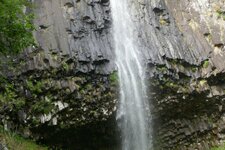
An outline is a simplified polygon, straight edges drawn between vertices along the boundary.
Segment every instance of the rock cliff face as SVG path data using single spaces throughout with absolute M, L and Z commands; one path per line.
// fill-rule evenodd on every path
M 159 137 L 158 141 L 162 143 L 161 147 L 168 149 L 186 149 L 190 148 L 201 149 L 208 149 L 212 146 L 224 141 L 224 76 L 224 45 L 225 41 L 224 36 L 225 31 L 224 20 L 224 1 L 209 1 L 205 0 L 191 1 L 169 1 L 165 1 L 165 8 L 160 8 L 163 12 L 167 10 L 171 17 L 172 17 L 176 20 L 169 22 L 174 22 L 176 27 L 181 35 L 179 38 L 180 42 L 174 45 L 179 46 L 180 43 L 183 47 L 178 48 L 175 53 L 170 49 L 171 56 L 165 54 L 163 59 L 167 61 L 162 65 L 156 65 L 157 74 L 156 83 L 151 82 L 152 86 L 152 91 L 155 91 L 153 103 L 155 103 L 156 112 L 161 124 L 159 130 L 155 130 Z M 171 27 L 171 23 L 166 25 Z M 168 41 L 174 41 L 173 38 Z M 172 33 L 166 32 L 168 34 Z
M 104 136 L 112 137 L 109 132 L 105 133 L 106 128 L 117 127 L 114 122 L 110 127 L 106 125 L 112 119 L 116 109 L 117 77 L 113 61 L 114 55 L 113 55 L 110 30 L 110 10 L 108 1 L 89 1 L 35 0 L 34 3 L 35 10 L 34 11 L 36 17 L 34 22 L 37 27 L 34 37 L 36 38 L 37 46 L 29 49 L 19 56 L 12 56 L 4 61 L 1 65 L 3 72 L 1 78 L 4 84 L 1 84 L 1 98 L 5 98 L 1 100 L 1 119 L 4 125 L 9 129 L 16 130 L 26 136 L 30 136 L 36 139 L 60 148 L 61 147 L 73 149 L 83 149 L 87 148 L 92 149 L 91 144 L 98 148 L 105 146 L 100 143 L 111 143 Z
M 25 135 L 30 136 L 58 147 L 85 149 L 95 149 L 111 147 L 118 144 L 116 136 L 117 131 L 114 118 L 117 100 L 117 78 L 114 57 L 112 36 L 110 32 L 112 24 L 109 0 L 34 0 L 36 18 L 34 22 L 38 28 L 34 35 L 38 44 L 37 47 L 28 49 L 22 54 L 7 61 L 8 68 L 4 63 L 0 66 L 6 71 L 1 74 L 5 85 L 1 92 L 1 103 L 2 111 L 0 117 L 3 123 L 9 128 L 16 128 Z M 134 10 L 133 19 L 137 24 L 136 32 L 139 38 L 138 44 L 143 55 L 142 59 L 146 62 L 146 67 L 150 89 L 149 94 L 152 110 L 154 126 L 154 141 L 156 149 L 207 149 L 225 140 L 225 117 L 224 110 L 225 80 L 224 76 L 225 62 L 225 25 L 225 0 L 191 0 L 187 1 L 173 0 L 134 0 L 130 7 Z

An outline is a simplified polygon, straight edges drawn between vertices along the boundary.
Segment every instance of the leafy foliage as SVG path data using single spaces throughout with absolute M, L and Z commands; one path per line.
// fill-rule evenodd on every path
M 27 8 L 31 7 L 31 5 L 27 0 L 0 0 L 0 53 L 8 54 L 9 53 L 17 53 L 35 43 L 32 34 L 33 29 L 34 31 L 34 26 L 32 23 L 34 16 L 33 14 L 26 14 L 24 11 L 26 6 Z
M 12 109 L 16 109 L 18 110 L 25 105 L 25 101 L 17 97 L 19 96 L 17 95 L 15 89 L 14 84 L 7 80 L 5 77 L 1 76 L 0 77 L 0 106 L 2 106 L 7 105 L 7 109 L 12 110 Z

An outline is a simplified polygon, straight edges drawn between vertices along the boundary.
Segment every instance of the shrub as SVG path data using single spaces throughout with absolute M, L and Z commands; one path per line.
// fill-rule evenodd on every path
M 26 12 L 25 14 L 25 8 L 31 8 L 31 4 L 26 0 L 0 0 L 0 53 L 6 54 L 11 53 L 17 53 L 30 46 L 35 43 L 34 42 L 32 31 L 34 30 L 34 26 L 32 23 L 34 16 L 32 13 L 27 14 Z

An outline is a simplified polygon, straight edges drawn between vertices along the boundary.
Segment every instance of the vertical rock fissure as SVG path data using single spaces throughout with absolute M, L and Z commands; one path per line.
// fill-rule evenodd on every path
M 121 130 L 122 140 L 122 150 L 146 150 L 151 149 L 151 144 L 149 129 L 149 106 L 147 100 L 146 88 L 145 81 L 145 77 L 144 64 L 141 59 L 140 52 L 137 44 L 138 39 L 135 34 L 136 26 L 132 20 L 132 10 L 130 5 L 132 4 L 131 0 L 111 0 L 111 5 L 113 24 L 113 29 L 114 43 L 116 58 L 115 58 L 118 69 L 118 73 L 120 85 L 120 102 L 117 114 L 117 118 L 118 124 Z

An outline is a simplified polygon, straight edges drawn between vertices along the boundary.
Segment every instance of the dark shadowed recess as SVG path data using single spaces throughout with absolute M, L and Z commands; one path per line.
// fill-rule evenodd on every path
M 120 140 L 117 127 L 115 120 L 116 119 L 110 119 L 107 121 L 103 121 L 95 123 L 91 123 L 87 125 L 79 127 L 73 128 L 60 129 L 56 127 L 52 126 L 45 125 L 45 123 L 42 127 L 34 129 L 33 130 L 34 134 L 35 132 L 43 136 L 39 138 L 38 142 L 42 144 L 44 144 L 50 147 L 50 149 L 57 150 L 62 150 L 60 149 L 67 150 L 119 150 Z

